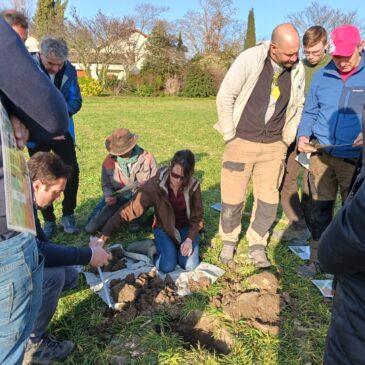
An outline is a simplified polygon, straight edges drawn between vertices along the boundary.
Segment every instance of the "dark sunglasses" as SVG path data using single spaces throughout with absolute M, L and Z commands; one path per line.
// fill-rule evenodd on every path
M 173 178 L 178 179 L 182 181 L 184 178 L 184 176 L 182 176 L 171 171 L 170 174 Z

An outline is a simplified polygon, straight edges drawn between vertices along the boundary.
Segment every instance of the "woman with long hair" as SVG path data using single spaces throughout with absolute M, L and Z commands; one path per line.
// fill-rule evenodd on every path
M 131 201 L 123 207 L 107 222 L 102 231 L 102 238 L 105 242 L 121 225 L 123 221 L 130 221 L 141 216 L 148 207 L 154 207 L 155 213 L 153 227 L 155 238 L 154 243 L 146 241 L 133 243 L 127 247 L 128 251 L 146 254 L 152 259 L 158 270 L 165 273 L 173 271 L 178 263 L 184 270 L 193 270 L 199 263 L 199 233 L 203 226 L 203 212 L 200 183 L 194 176 L 195 160 L 194 154 L 189 150 L 179 150 L 173 157 L 168 167 L 161 168 L 156 175 L 139 188 Z

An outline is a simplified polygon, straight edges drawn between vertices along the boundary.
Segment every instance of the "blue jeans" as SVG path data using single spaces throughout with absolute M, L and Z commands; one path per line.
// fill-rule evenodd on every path
M 53 267 L 44 269 L 43 281 L 42 304 L 35 322 L 30 339 L 34 342 L 40 341 L 46 332 L 48 326 L 56 310 L 61 293 L 76 286 L 78 277 L 78 272 L 73 266 L 66 266 L 64 267 Z
M 5 365 L 13 365 L 22 364 L 23 357 L 26 341 L 30 334 L 37 314 L 41 304 L 43 272 L 43 258 L 40 263 L 38 253 L 35 237 L 28 233 L 22 233 L 12 238 L 0 242 L 0 364 Z
M 105 203 L 105 197 L 103 196 L 94 209 L 88 218 L 87 223 L 85 227 L 86 232 L 91 234 L 95 234 L 96 232 L 101 231 L 106 223 L 123 205 L 129 201 L 129 199 L 118 198 L 117 203 L 110 206 Z
M 197 235 L 192 244 L 193 250 L 191 256 L 182 256 L 180 249 L 172 239 L 168 236 L 166 232 L 160 229 L 156 228 L 154 232 L 156 247 L 158 255 L 155 261 L 155 265 L 159 271 L 166 273 L 170 272 L 174 270 L 177 264 L 182 268 L 188 271 L 194 270 L 198 266 L 200 262 L 199 255 L 199 245 L 200 237 L 201 236 Z M 185 227 L 179 230 L 181 237 L 181 243 L 186 239 L 188 235 L 189 227 Z

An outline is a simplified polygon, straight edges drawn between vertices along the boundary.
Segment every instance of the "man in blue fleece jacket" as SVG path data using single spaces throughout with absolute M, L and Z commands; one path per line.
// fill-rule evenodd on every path
M 310 264 L 299 268 L 298 273 L 303 276 L 312 276 L 317 273 L 318 265 L 317 251 L 319 238 L 332 220 L 334 206 L 339 186 L 342 200 L 345 200 L 362 143 L 361 123 L 362 109 L 365 102 L 365 67 L 363 49 L 364 42 L 361 38 L 359 30 L 354 25 L 345 25 L 337 28 L 332 32 L 329 52 L 332 58 L 331 62 L 316 73 L 313 78 L 298 130 L 298 149 L 302 152 L 311 152 L 309 181 L 313 200 L 311 216 L 311 229 L 312 233 Z M 321 145 L 331 145 L 332 147 L 318 149 L 308 142 L 313 138 Z
M 96 267 L 106 264 L 112 255 L 107 252 L 94 239 L 90 243 L 90 247 L 74 247 L 52 243 L 48 241 L 42 229 L 38 217 L 36 220 L 38 249 L 44 256 L 43 294 L 41 307 L 37 317 L 27 344 L 23 364 L 38 363 L 44 364 L 62 360 L 73 350 L 74 344 L 70 341 L 59 341 L 46 334 L 47 327 L 55 312 L 61 293 L 75 286 L 78 278 L 78 271 L 71 265 L 85 265 L 90 264 Z M 35 203 L 38 209 L 44 209 L 51 204 L 64 192 L 66 184 L 71 172 L 69 167 L 55 154 L 47 152 L 38 152 L 32 156 L 28 162 L 28 166 L 34 194 Z

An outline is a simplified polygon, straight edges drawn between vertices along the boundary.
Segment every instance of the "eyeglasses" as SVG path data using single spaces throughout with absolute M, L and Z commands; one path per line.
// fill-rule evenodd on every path
M 325 48 L 322 49 L 313 51 L 308 51 L 304 50 L 304 55 L 307 57 L 311 55 L 315 56 L 319 56 L 320 55 L 324 52 Z
M 182 181 L 184 178 L 184 176 L 182 176 L 171 171 L 170 173 L 171 177 L 176 178 L 174 179 L 178 179 Z

